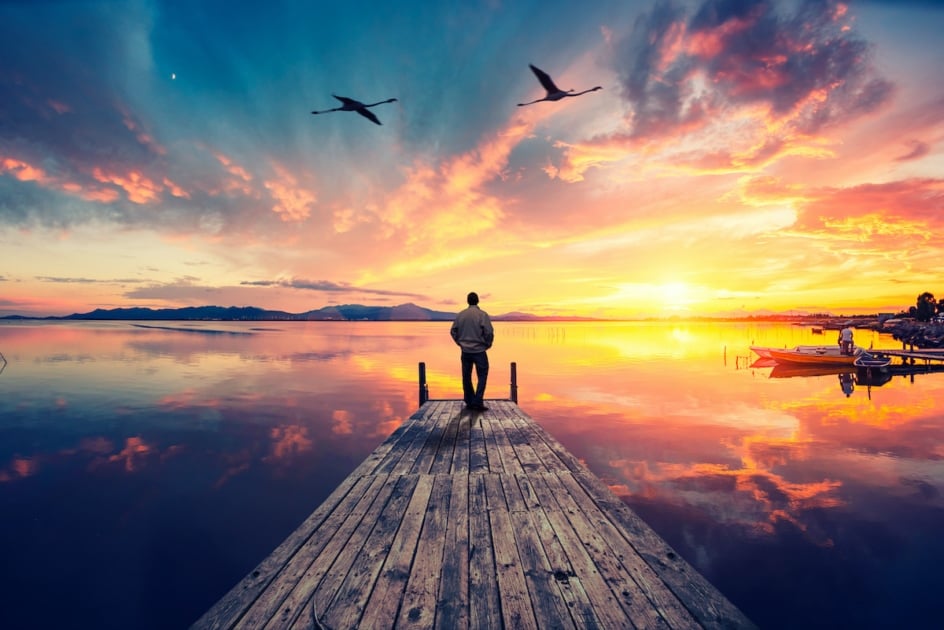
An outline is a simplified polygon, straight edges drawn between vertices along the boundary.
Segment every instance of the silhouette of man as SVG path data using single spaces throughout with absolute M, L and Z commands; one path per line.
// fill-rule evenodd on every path
M 494 331 L 488 314 L 479 308 L 479 296 L 474 292 L 470 292 L 467 297 L 468 307 L 457 315 L 451 329 L 451 335 L 456 344 L 461 348 L 461 361 L 464 401 L 468 409 L 483 411 L 488 409 L 484 404 L 484 396 L 489 368 L 487 351 L 492 345 L 494 338 Z M 477 383 L 473 388 L 472 377 L 473 366 L 475 368 Z

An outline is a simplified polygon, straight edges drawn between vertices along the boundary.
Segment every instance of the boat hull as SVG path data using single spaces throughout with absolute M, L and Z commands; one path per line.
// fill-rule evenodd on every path
M 874 369 L 887 369 L 891 363 L 891 359 L 888 357 L 879 357 L 863 354 L 856 358 L 854 364 L 857 368 Z
M 769 353 L 772 348 L 757 346 L 750 346 L 750 348 L 759 358 L 764 359 L 768 359 L 772 358 Z
M 792 349 L 780 349 L 768 348 L 767 351 L 772 359 L 778 363 L 808 365 L 822 365 L 853 366 L 858 355 L 861 351 L 857 350 L 851 355 L 841 353 L 837 346 L 798 346 Z

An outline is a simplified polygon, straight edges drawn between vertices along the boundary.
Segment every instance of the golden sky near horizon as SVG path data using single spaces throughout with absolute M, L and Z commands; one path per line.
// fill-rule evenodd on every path
M 205 5 L 174 10 L 164 2 L 0 6 L 0 97 L 0 314 L 59 315 L 113 307 L 252 306 L 298 312 L 333 304 L 416 304 L 438 310 L 459 310 L 468 291 L 478 291 L 486 311 L 607 317 L 726 314 L 789 310 L 851 314 L 906 310 L 923 291 L 942 291 L 944 172 L 944 49 L 939 42 L 944 10 L 924 3 L 825 2 L 801 11 L 796 3 L 596 2 L 592 8 L 531 4 L 467 6 L 459 15 L 418 4 L 384 8 L 366 25 L 358 10 L 337 7 L 312 19 L 314 8 L 292 5 L 218 15 Z M 527 64 L 543 67 L 563 89 L 604 88 L 575 98 L 517 107 L 544 94 Z M 398 98 L 372 109 L 382 126 L 348 111 L 313 117 L 310 110 L 336 107 L 332 92 L 370 102 Z

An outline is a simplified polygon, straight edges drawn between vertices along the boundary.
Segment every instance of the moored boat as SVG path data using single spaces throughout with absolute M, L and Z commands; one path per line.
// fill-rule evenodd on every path
M 876 355 L 865 352 L 860 353 L 855 359 L 854 364 L 856 368 L 879 369 L 888 368 L 891 362 L 891 358 L 886 355 Z
M 791 349 L 785 349 L 767 348 L 770 357 L 779 363 L 818 365 L 826 364 L 833 365 L 844 365 L 853 366 L 857 357 L 862 353 L 862 348 L 854 348 L 852 354 L 844 354 L 838 346 L 797 346 Z
M 772 348 L 752 345 L 750 348 L 759 358 L 764 359 L 768 359 L 772 358 L 769 352 Z

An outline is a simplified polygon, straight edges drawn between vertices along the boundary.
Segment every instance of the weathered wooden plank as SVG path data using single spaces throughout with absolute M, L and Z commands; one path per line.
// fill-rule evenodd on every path
M 673 627 L 683 627 L 694 622 L 693 617 L 681 601 L 672 593 L 668 592 L 661 576 L 656 576 L 650 562 L 643 566 L 645 559 L 633 550 L 632 554 L 619 555 L 629 563 L 628 569 L 640 588 L 655 609 L 665 616 Z M 593 482 L 598 493 L 602 493 L 611 500 L 615 500 L 628 509 L 619 499 L 611 495 L 610 490 L 558 442 L 534 422 L 525 422 L 527 431 L 533 436 L 532 443 L 536 452 L 546 449 L 563 463 L 571 470 L 578 473 L 577 477 Z M 574 492 L 572 485 L 570 489 L 559 487 L 552 491 L 552 495 L 561 500 L 569 498 L 580 498 L 581 494 Z M 615 534 L 604 522 L 597 525 L 605 528 L 602 537 L 589 530 L 597 542 L 616 540 L 611 534 Z M 665 551 L 667 558 L 682 559 L 673 551 L 669 549 Z M 593 514 L 587 514 L 577 520 L 591 518 Z M 710 587 L 710 593 L 716 593 L 715 587 Z M 561 479 L 567 479 L 568 475 L 562 475 Z M 651 530 L 651 534 L 661 541 Z M 518 416 L 527 421 L 526 417 Z
M 346 509 L 333 511 L 323 525 L 289 560 L 284 569 L 260 596 L 235 627 L 252 629 L 264 627 L 271 620 L 276 617 L 287 620 L 295 616 L 297 606 L 301 605 L 303 598 L 296 597 L 290 604 L 283 607 L 283 603 L 294 591 L 310 592 L 329 568 L 314 562 L 326 548 L 330 559 L 337 555 L 333 550 L 344 545 L 347 540 L 377 498 L 382 496 L 387 476 L 373 476 L 368 478 L 369 484 L 355 503 L 344 505 Z
M 416 553 L 397 621 L 397 628 L 429 628 L 433 626 L 436 614 L 447 528 L 447 519 L 450 509 L 452 483 L 447 475 L 435 475 L 434 481 L 417 547 Z
M 357 476 L 362 476 L 370 474 L 381 474 L 378 469 L 389 454 L 402 448 L 403 440 L 409 440 L 411 434 L 422 430 L 422 425 L 429 421 L 425 409 L 421 408 L 415 412 L 406 420 L 363 461 L 350 475 Z
M 435 628 L 442 630 L 466 630 L 470 624 L 469 607 L 470 573 L 469 562 L 469 532 L 470 528 L 469 479 L 466 475 L 456 474 L 451 477 L 452 485 L 448 517 L 447 517 L 437 612 L 435 618 Z
M 430 474 L 433 462 L 437 457 L 440 448 L 443 444 L 450 420 L 454 415 L 450 403 L 444 402 L 438 404 L 436 413 L 433 418 L 433 422 L 428 432 L 427 440 L 415 457 L 403 460 L 403 464 L 410 463 L 408 470 L 405 465 L 400 468 L 414 474 Z M 449 445 L 454 447 L 454 442 Z M 451 449 L 449 455 L 451 459 Z
M 489 520 L 489 512 L 485 481 L 486 474 L 477 474 L 469 476 L 469 535 L 470 539 L 469 560 L 469 592 L 470 628 L 502 628 L 502 617 L 498 582 L 492 540 L 492 532 Z
M 526 415 L 518 407 L 514 407 L 509 411 L 510 421 L 515 423 L 525 434 L 525 439 L 531 446 L 537 456 L 549 471 L 561 470 L 562 467 L 571 471 L 582 471 L 586 469 L 583 463 L 567 450 L 541 426 L 535 421 Z
M 709 629 L 755 628 L 753 623 L 699 573 L 680 556 L 597 478 L 587 471 L 569 476 L 560 476 L 561 480 L 571 493 L 579 496 L 576 486 L 585 489 L 605 514 L 608 521 L 616 525 L 615 530 L 645 561 L 662 582 L 670 588 L 702 626 Z
M 463 476 L 468 474 L 470 469 L 471 453 L 471 428 L 473 421 L 472 414 L 460 414 L 457 421 L 456 445 L 451 469 L 448 471 L 454 475 L 459 475 Z
M 344 555 L 355 549 L 351 540 L 336 561 L 332 572 L 341 573 L 346 560 L 350 561 L 350 566 L 336 594 L 324 613 L 319 616 L 319 622 L 331 628 L 358 628 L 361 615 L 402 522 L 419 478 L 412 475 L 399 477 L 392 495 L 377 520 L 362 548 L 346 559 Z M 317 616 L 319 610 L 313 600 L 310 607 Z
M 418 481 L 408 506 L 381 571 L 381 576 L 371 593 L 360 621 L 359 627 L 368 628 L 381 628 L 392 625 L 392 621 L 396 618 L 409 576 L 427 506 L 432 490 L 433 477 L 427 475 L 417 476 Z
M 531 514 L 539 514 L 541 518 L 533 518 L 532 523 L 546 555 L 549 565 L 562 596 L 567 605 L 574 623 L 579 628 L 606 628 L 596 613 L 580 577 L 578 577 L 562 545 L 553 522 L 534 489 L 531 477 L 526 475 L 520 475 L 515 478 L 521 498 L 523 510 Z M 510 494 L 510 490 L 506 488 L 506 496 Z M 608 626 L 613 627 L 613 621 Z
M 559 496 L 564 491 L 556 474 L 531 478 L 535 491 L 555 530 L 574 568 L 576 576 L 581 579 L 596 612 L 601 618 L 604 627 L 624 627 L 666 628 L 670 625 L 654 610 L 617 557 L 607 553 L 594 533 L 591 521 L 583 520 L 587 517 L 568 496 Z M 693 627 L 692 623 L 676 627 Z
M 508 439 L 502 425 L 502 419 L 496 414 L 492 414 L 491 411 L 480 415 L 479 419 L 485 432 L 487 447 L 489 454 L 489 466 L 490 472 L 503 472 L 509 474 L 516 474 L 524 471 L 515 451 Z
M 461 415 L 450 409 L 445 420 L 440 421 L 445 424 L 440 441 L 436 449 L 429 467 L 429 474 L 447 474 L 451 472 L 454 458 L 461 449 L 458 440 L 458 436 L 462 420 Z
M 500 601 L 503 621 L 506 627 L 517 628 L 537 628 L 538 626 L 532 606 L 523 570 L 515 542 L 515 531 L 510 518 L 499 475 L 484 474 L 488 506 L 488 510 L 499 590 Z
M 529 434 L 521 429 L 518 415 L 515 410 L 510 410 L 506 406 L 496 410 L 500 418 L 499 425 L 504 432 L 507 440 L 514 452 L 518 461 L 524 471 L 532 473 L 542 473 L 548 470 L 544 463 L 537 455 L 529 442 L 530 438 Z
M 370 486 L 370 480 L 352 475 L 344 480 L 315 511 L 248 575 L 225 595 L 191 627 L 195 629 L 216 629 L 233 627 L 243 615 L 246 610 L 273 581 L 284 571 L 289 561 L 297 551 L 339 506 L 343 512 L 346 505 L 359 500 L 365 487 Z
M 537 534 L 538 530 L 547 529 L 545 515 L 541 510 L 529 511 L 514 476 L 503 475 L 499 477 L 501 483 L 514 533 L 515 543 L 534 613 L 541 627 L 546 620 L 556 620 L 556 627 L 565 628 L 576 628 L 564 597 L 555 579 L 553 570 L 545 554 L 542 542 Z
M 409 472 L 415 460 L 428 440 L 430 430 L 434 427 L 439 411 L 445 403 L 441 401 L 432 401 L 422 407 L 420 417 L 410 425 L 398 443 L 397 448 L 391 451 L 376 468 L 374 474 L 404 474 Z
M 617 572 L 604 572 L 591 554 L 587 550 L 582 531 L 574 527 L 568 515 L 555 499 L 544 480 L 554 478 L 555 474 L 548 474 L 541 477 L 529 477 L 536 495 L 550 523 L 573 572 L 573 578 L 566 574 L 561 579 L 578 579 L 582 586 L 595 616 L 603 628 L 648 627 L 659 628 L 658 615 L 648 615 L 629 610 L 621 600 L 623 587 L 627 580 Z M 615 593 L 610 583 L 611 579 L 618 589 Z
M 479 473 L 489 471 L 489 456 L 485 434 L 478 415 L 470 415 L 469 420 L 469 473 Z M 497 469 L 492 472 L 499 472 Z

